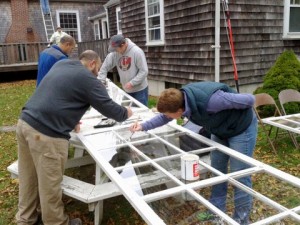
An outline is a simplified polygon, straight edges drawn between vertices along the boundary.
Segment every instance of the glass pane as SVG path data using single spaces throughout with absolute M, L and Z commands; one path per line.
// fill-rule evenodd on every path
M 87 135 L 85 137 L 86 139 L 94 148 L 98 149 L 102 149 L 110 147 L 123 143 L 124 141 L 117 137 L 117 135 L 110 131 L 109 132 L 105 132 L 93 134 Z
M 179 179 L 184 183 L 186 183 L 188 182 L 181 178 L 181 158 L 179 157 L 177 158 L 169 159 L 161 161 L 156 162 L 173 175 Z M 214 174 L 204 167 L 200 165 L 199 164 L 199 169 L 200 180 L 201 180 L 210 178 Z M 210 164 L 210 160 L 209 156 L 207 157 L 200 157 L 199 160 L 207 164 Z M 197 180 L 194 181 L 198 181 L 199 179 Z
M 240 173 L 240 171 L 243 171 L 239 168 L 243 168 L 243 170 L 248 169 L 253 167 L 253 166 L 243 161 L 217 149 L 212 151 L 211 150 L 210 156 L 211 158 L 215 158 L 215 164 L 213 161 L 211 164 L 212 167 L 222 173 L 226 173 L 228 166 L 228 170 L 227 174 L 235 172 L 238 172 L 234 169 L 238 168 Z M 224 162 L 222 163 L 217 163 L 219 162 Z M 229 166 L 232 165 L 231 167 Z M 236 168 L 231 168 L 234 167 Z
M 159 127 L 152 130 L 150 131 L 156 135 L 161 136 L 174 134 L 178 133 L 182 133 L 182 131 L 180 131 L 168 125 L 164 125 L 166 126 Z
M 251 210 L 248 210 L 251 205 L 251 195 L 247 193 L 241 189 L 237 186 L 236 186 L 231 183 L 223 182 L 214 186 L 215 189 L 213 194 L 212 186 L 194 190 L 200 195 L 211 202 L 217 207 L 225 209 L 227 215 L 232 218 L 239 219 L 243 221 L 248 213 L 250 218 L 249 218 L 251 223 L 253 223 L 269 217 L 278 214 L 280 211 L 256 197 L 254 194 L 253 199 L 253 205 Z M 227 194 L 225 191 L 223 195 L 221 190 L 225 190 L 225 187 L 227 187 Z M 266 189 L 270 186 L 265 185 Z M 292 223 L 285 223 L 288 224 L 294 224 Z M 276 192 L 272 194 L 276 195 Z M 263 185 L 262 183 L 259 185 Z
M 147 133 L 143 132 L 137 132 L 133 133 L 128 129 L 130 128 L 124 128 L 120 129 L 114 131 L 119 134 L 124 140 L 132 142 L 140 140 L 143 140 L 151 138 L 151 135 Z
M 160 29 L 153 29 L 155 30 L 150 30 L 149 32 L 150 40 L 153 40 L 151 41 L 156 40 L 161 40 L 160 31 Z
M 137 194 L 141 196 L 168 189 L 177 186 L 177 184 L 170 179 L 170 178 L 160 171 L 158 170 L 154 167 L 150 165 L 146 166 L 135 168 L 132 167 L 123 169 L 120 173 L 120 176 L 124 179 L 126 183 L 131 185 L 131 186 L 137 193 Z
M 295 128 L 300 127 L 300 124 L 295 122 L 284 120 L 286 119 L 280 119 L 278 120 L 274 120 L 275 123 L 276 121 L 276 123 L 284 125 L 290 127 Z
M 200 149 L 209 147 L 208 145 L 184 133 L 178 133 L 174 135 L 166 135 L 162 137 L 162 138 L 176 146 L 183 150 L 187 152 Z
M 300 5 L 300 0 L 291 0 L 290 3 L 292 5 Z
M 258 173 L 260 174 L 255 174 L 252 176 L 253 184 L 253 190 L 254 190 L 260 193 L 273 200 L 287 208 L 291 209 L 295 207 L 300 205 L 300 189 L 296 187 L 295 187 L 288 183 L 270 175 L 265 173 Z
M 152 4 L 148 6 L 148 16 L 151 16 L 156 15 L 160 13 L 160 10 L 159 3 L 155 3 L 157 4 Z
M 123 146 L 125 147 L 114 148 L 110 148 L 99 151 L 99 154 L 104 158 L 114 167 L 119 167 L 123 166 L 127 164 L 132 164 L 144 161 L 146 160 L 135 151 L 129 147 L 127 146 Z
M 300 7 L 291 7 L 290 10 L 290 17 L 289 28 L 289 32 L 300 32 L 300 22 L 299 24 L 300 18 Z
M 149 18 L 149 28 L 153 28 L 160 27 L 160 16 L 157 16 Z
M 155 3 L 158 3 L 160 1 L 158 0 L 148 0 L 148 5 Z
M 194 225 L 200 225 L 220 224 L 224 225 L 229 223 L 221 222 L 221 218 L 217 217 L 208 222 L 209 221 L 203 221 L 203 213 L 209 210 L 188 193 L 186 192 L 180 192 L 182 193 L 172 195 L 172 196 L 149 203 L 149 205 L 167 225 L 172 225 L 176 224 L 183 225 L 189 224 Z
M 167 156 L 178 154 L 180 154 L 180 152 L 167 145 L 162 142 L 158 140 L 150 140 L 140 143 L 134 144 L 134 146 L 140 150 L 142 152 L 149 157 L 149 158 L 154 159 Z
M 294 120 L 292 121 L 300 122 L 300 117 L 298 116 L 292 116 L 287 118 L 290 120 Z

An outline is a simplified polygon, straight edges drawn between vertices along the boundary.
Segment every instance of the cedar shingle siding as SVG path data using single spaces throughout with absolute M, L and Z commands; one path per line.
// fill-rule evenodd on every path
M 116 35 L 117 33 L 117 29 L 116 12 L 116 8 L 117 6 L 115 5 L 110 7 L 109 7 L 107 11 L 108 11 L 109 23 L 109 30 L 110 36 Z
M 214 43 L 214 21 L 215 1 L 209 0 L 172 0 L 164 1 L 165 41 L 165 46 L 146 46 L 145 15 L 145 0 L 121 0 L 122 26 L 122 31 L 125 36 L 130 38 L 145 51 L 147 58 L 149 69 L 149 79 L 164 81 L 174 83 L 188 83 L 197 80 L 214 80 L 214 51 L 211 47 Z M 268 0 L 264 1 L 256 0 L 251 1 L 243 0 L 230 2 L 229 8 L 231 12 L 231 20 L 235 44 L 235 51 L 240 84 L 254 84 L 262 82 L 262 78 L 267 71 L 273 64 L 277 57 L 281 53 L 286 49 L 293 49 L 296 53 L 300 54 L 300 40 L 294 40 L 285 41 L 282 39 L 283 31 L 283 0 Z M 221 10 L 221 57 L 220 80 L 229 84 L 233 85 L 233 68 L 224 21 L 223 13 Z M 111 27 L 113 21 L 109 21 Z

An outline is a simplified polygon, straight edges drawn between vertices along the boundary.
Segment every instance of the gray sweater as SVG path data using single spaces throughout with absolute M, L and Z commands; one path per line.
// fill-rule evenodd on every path
M 133 43 L 130 39 L 126 38 L 128 46 L 124 54 L 120 54 L 117 52 L 113 52 L 107 55 L 104 61 L 98 74 L 98 78 L 103 81 L 105 81 L 108 72 L 116 66 L 117 68 L 121 83 L 124 90 L 128 93 L 132 93 L 140 91 L 146 88 L 148 85 L 147 77 L 148 73 L 148 68 L 145 55 L 143 51 L 137 45 Z M 125 84 L 129 82 L 132 84 L 133 88 L 131 89 L 126 89 Z
M 69 132 L 73 130 L 83 115 L 90 106 L 93 107 L 106 117 L 112 118 L 120 122 L 127 119 L 127 109 L 117 104 L 109 97 L 105 87 L 98 79 L 77 60 L 75 61 L 67 59 L 58 62 L 54 65 L 47 75 L 42 81 L 32 96 L 22 110 L 21 116 L 20 118 L 26 122 L 36 130 L 46 135 L 53 137 L 69 139 L 70 137 Z

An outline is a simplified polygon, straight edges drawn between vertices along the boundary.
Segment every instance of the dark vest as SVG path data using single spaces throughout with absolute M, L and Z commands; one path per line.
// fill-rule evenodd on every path
M 252 108 L 244 109 L 237 110 L 237 109 L 224 110 L 217 113 L 209 113 L 206 111 L 208 102 L 213 93 L 218 90 L 222 90 L 225 92 L 229 92 L 234 93 L 235 91 L 225 84 L 213 82 L 199 82 L 186 85 L 181 89 L 186 92 L 188 104 L 191 110 L 191 115 L 190 120 L 195 123 L 205 128 L 206 130 L 220 138 L 229 138 L 240 134 L 248 128 L 251 123 L 253 117 L 253 113 Z

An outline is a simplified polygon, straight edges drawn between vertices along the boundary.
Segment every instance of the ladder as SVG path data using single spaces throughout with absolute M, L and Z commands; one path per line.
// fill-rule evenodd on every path
M 45 30 L 46 38 L 47 38 L 47 42 L 49 42 L 51 37 L 54 32 L 53 19 L 52 21 L 51 9 L 49 14 L 45 14 L 43 13 L 42 4 L 40 6 L 43 19 L 44 26 Z

